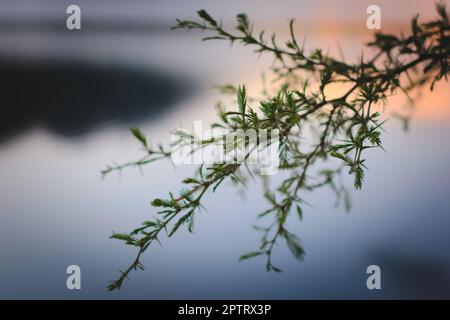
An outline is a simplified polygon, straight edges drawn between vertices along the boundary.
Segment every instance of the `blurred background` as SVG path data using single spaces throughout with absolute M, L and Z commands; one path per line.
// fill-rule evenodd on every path
M 305 196 L 314 208 L 305 208 L 303 223 L 292 221 L 291 229 L 299 235 L 306 250 L 305 261 L 298 263 L 282 244 L 278 249 L 274 261 L 285 273 L 267 273 L 260 258 L 238 263 L 239 254 L 254 250 L 261 236 L 251 228 L 257 213 L 267 208 L 257 184 L 244 193 L 230 186 L 206 200 L 207 212 L 198 217 L 194 236 L 183 231 L 160 247 L 155 246 L 143 257 L 146 271 L 133 273 L 121 292 L 106 292 L 106 285 L 134 258 L 135 250 L 107 237 L 113 232 L 127 232 L 152 215 L 151 199 L 165 196 L 168 190 L 178 190 L 180 181 L 192 172 L 193 167 L 175 167 L 167 162 L 156 163 L 140 172 L 132 169 L 102 180 L 99 173 L 108 163 L 129 161 L 140 157 L 139 146 L 129 132 L 129 127 L 139 126 L 154 142 L 168 142 L 170 129 L 181 126 L 190 127 L 195 119 L 211 123 L 215 116 L 214 105 L 221 97 L 213 88 L 215 84 L 244 83 L 254 95 L 260 91 L 260 73 L 272 65 L 273 57 L 254 55 L 251 48 L 219 42 L 201 42 L 199 32 L 169 31 L 176 18 L 194 18 L 196 10 L 203 8 L 231 27 L 236 13 L 247 12 L 256 23 L 254 27 L 287 35 L 288 18 L 295 18 L 297 35 L 301 38 L 306 35 L 306 50 L 320 48 L 336 55 L 340 45 L 347 60 L 354 61 L 373 32 L 366 28 L 366 7 L 376 3 L 381 9 L 383 31 L 393 33 L 408 30 L 411 18 L 418 13 L 423 20 L 435 17 L 433 1 L 316 0 L 312 1 L 155 1 L 133 0 L 123 1 L 1 0 L 0 8 L 0 298 L 131 298 L 146 299 L 257 298 L 288 299 L 313 298 L 450 298 L 450 144 L 450 89 L 447 83 L 438 84 L 433 93 L 424 92 L 407 133 L 396 120 L 389 121 L 384 138 L 385 152 L 373 152 L 367 159 L 369 170 L 363 190 L 352 193 L 353 207 L 350 213 L 335 208 L 333 195 L 326 190 Z M 82 290 L 67 291 L 65 269 L 70 264 L 80 265 L 82 273 Z M 71 3 L 81 6 L 82 31 L 66 30 L 66 9 Z M 370 291 L 366 288 L 366 267 L 372 264 L 380 265 L 382 272 L 382 289 Z M 388 106 L 389 112 L 403 107 L 401 101 L 394 98 Z

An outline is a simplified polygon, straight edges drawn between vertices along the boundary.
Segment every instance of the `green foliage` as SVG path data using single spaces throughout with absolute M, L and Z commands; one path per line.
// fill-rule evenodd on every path
M 266 268 L 270 271 L 281 272 L 272 262 L 272 252 L 281 238 L 288 248 L 297 259 L 303 259 L 305 252 L 297 236 L 286 228 L 288 218 L 293 210 L 299 219 L 303 219 L 304 193 L 328 186 L 336 195 L 336 204 L 343 202 L 346 209 L 350 208 L 349 194 L 341 178 L 344 169 L 353 176 L 355 189 L 362 189 L 366 166 L 366 150 L 382 148 L 381 137 L 384 121 L 375 109 L 383 106 L 391 95 L 401 93 L 410 98 L 410 93 L 428 84 L 433 88 L 435 82 L 447 77 L 449 71 L 450 31 L 448 13 L 443 5 L 437 5 L 438 18 L 432 22 L 420 23 L 418 17 L 412 18 L 411 31 L 406 37 L 377 33 L 373 42 L 367 45 L 375 51 L 373 57 L 368 60 L 361 57 L 357 63 L 352 64 L 332 58 L 318 49 L 309 54 L 294 36 L 294 20 L 289 23 L 290 38 L 283 47 L 278 46 L 275 34 L 267 38 L 264 31 L 255 34 L 248 15 L 238 14 L 235 31 L 228 31 L 205 10 L 198 11 L 199 21 L 179 20 L 173 29 L 200 30 L 211 33 L 202 40 L 221 40 L 253 46 L 256 52 L 272 54 L 275 58 L 276 64 L 272 69 L 279 85 L 275 93 L 259 100 L 257 107 L 250 105 L 245 86 L 234 86 L 230 85 L 219 87 L 222 92 L 236 94 L 237 111 L 219 110 L 218 121 L 211 126 L 235 130 L 279 130 L 279 153 L 281 161 L 280 168 L 290 175 L 274 190 L 265 182 L 264 196 L 270 206 L 267 210 L 259 214 L 258 218 L 268 222 L 268 226 L 254 226 L 263 235 L 258 250 L 241 256 L 240 261 L 261 256 L 266 257 Z M 151 204 L 159 210 L 153 220 L 145 222 L 129 234 L 114 234 L 110 237 L 138 247 L 138 255 L 129 267 L 109 286 L 110 290 L 119 289 L 131 271 L 138 268 L 143 269 L 140 257 L 154 241 L 158 242 L 161 235 L 173 236 L 183 225 L 192 233 L 196 214 L 202 210 L 202 199 L 208 190 L 215 191 L 226 180 L 244 184 L 250 171 L 239 163 L 217 163 L 206 167 L 201 164 L 195 176 L 186 178 L 177 197 L 170 192 L 166 199 L 154 199 Z M 144 147 L 145 155 L 141 160 L 120 165 L 111 165 L 102 171 L 103 175 L 131 166 L 140 167 L 156 160 L 170 157 L 172 152 L 161 145 L 153 149 L 142 132 L 133 127 L 132 132 Z M 333 83 L 343 83 L 346 88 L 338 98 L 327 98 L 326 88 Z M 220 136 L 197 142 L 199 149 L 225 138 Z M 310 126 L 317 135 L 310 141 L 305 141 L 304 129 Z M 192 135 L 178 131 L 179 139 L 172 147 L 182 144 L 184 138 L 195 139 Z M 322 167 L 315 175 L 313 167 Z
M 148 148 L 147 140 L 143 133 L 141 132 L 139 128 L 131 128 L 130 130 L 135 137 L 140 141 L 145 148 Z

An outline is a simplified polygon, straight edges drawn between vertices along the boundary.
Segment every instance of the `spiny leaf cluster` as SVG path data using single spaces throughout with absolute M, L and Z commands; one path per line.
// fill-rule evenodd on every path
M 350 205 L 348 192 L 342 181 L 342 173 L 352 174 L 356 190 L 362 188 L 367 163 L 365 156 L 368 150 L 383 148 L 381 138 L 385 121 L 379 111 L 393 94 L 403 94 L 412 101 L 412 94 L 427 84 L 432 90 L 436 82 L 447 77 L 449 72 L 450 32 L 449 18 L 444 4 L 436 4 L 437 18 L 431 22 L 420 23 L 417 15 L 412 19 L 410 32 L 406 35 L 376 33 L 373 41 L 367 44 L 372 53 L 370 58 L 360 57 L 354 64 L 331 57 L 320 49 L 307 53 L 304 42 L 300 43 L 295 36 L 293 19 L 289 24 L 290 38 L 281 46 L 276 35 L 267 36 L 265 31 L 255 32 L 253 24 L 246 14 L 237 14 L 235 29 L 229 30 L 204 10 L 198 11 L 199 20 L 178 20 L 173 29 L 199 30 L 209 33 L 202 40 L 220 40 L 252 46 L 258 54 L 272 54 L 276 62 L 270 69 L 275 75 L 275 92 L 255 101 L 249 98 L 245 86 L 221 86 L 223 92 L 236 94 L 236 106 L 230 110 L 219 108 L 218 121 L 212 124 L 212 128 L 219 127 L 234 131 L 272 129 L 279 130 L 279 144 L 280 168 L 290 175 L 274 189 L 265 183 L 264 196 L 268 203 L 268 209 L 257 216 L 262 221 L 267 221 L 267 225 L 254 227 L 263 234 L 257 250 L 240 256 L 240 261 L 256 257 L 265 257 L 267 271 L 282 271 L 273 264 L 273 252 L 279 240 L 283 240 L 288 248 L 296 258 L 303 259 L 305 253 L 297 235 L 287 229 L 287 221 L 293 211 L 302 220 L 305 193 L 323 187 L 328 187 L 336 193 L 337 203 L 343 201 L 347 210 Z M 171 237 L 184 225 L 192 233 L 197 214 L 203 209 L 202 202 L 204 195 L 209 191 L 216 191 L 225 180 L 245 184 L 247 176 L 253 174 L 245 164 L 235 163 L 217 163 L 207 166 L 201 165 L 193 177 L 186 178 L 178 195 L 170 193 L 166 199 L 153 199 L 152 206 L 158 209 L 155 219 L 146 222 L 128 234 L 114 234 L 110 237 L 139 248 L 137 257 L 126 270 L 122 271 L 120 277 L 109 286 L 110 290 L 119 289 L 132 270 L 143 267 L 140 261 L 141 256 L 153 242 L 158 242 L 163 234 Z M 140 160 L 119 165 L 111 165 L 102 171 L 103 175 L 131 166 L 140 167 L 157 160 L 170 157 L 172 152 L 187 139 L 196 139 L 191 135 L 178 131 L 180 139 L 169 148 L 159 145 L 154 149 L 140 129 L 133 128 L 132 132 L 143 148 L 145 156 Z M 326 88 L 337 83 L 342 84 L 342 95 L 329 99 Z M 200 149 L 224 139 L 223 135 L 196 142 Z M 313 138 L 307 140 L 305 131 L 309 128 L 315 133 Z

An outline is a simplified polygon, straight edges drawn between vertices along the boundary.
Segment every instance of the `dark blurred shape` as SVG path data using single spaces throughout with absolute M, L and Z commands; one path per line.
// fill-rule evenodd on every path
M 425 253 L 421 256 L 402 253 L 391 250 L 380 251 L 373 260 L 379 262 L 378 264 L 381 268 L 382 274 L 382 290 L 390 291 L 395 290 L 397 294 L 396 298 L 417 299 L 450 299 L 450 266 L 444 261 L 437 260 L 435 257 L 429 256 Z
M 179 76 L 174 76 L 159 71 L 114 65 L 97 64 L 78 61 L 25 60 L 2 58 L 0 62 L 1 111 L 0 124 L 0 143 L 28 129 L 39 126 L 44 127 L 57 134 L 65 136 L 75 136 L 88 133 L 102 125 L 109 124 L 135 125 L 151 117 L 159 116 L 177 101 L 192 91 L 189 81 Z

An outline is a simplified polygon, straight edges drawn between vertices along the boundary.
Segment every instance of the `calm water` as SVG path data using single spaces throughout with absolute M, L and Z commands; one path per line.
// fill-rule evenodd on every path
M 238 263 L 238 255 L 256 248 L 260 235 L 251 229 L 256 213 L 266 209 L 257 184 L 244 193 L 229 186 L 206 201 L 208 211 L 198 218 L 194 235 L 182 232 L 159 247 L 153 247 L 144 258 L 147 271 L 134 273 L 121 292 L 109 293 L 104 288 L 134 256 L 135 250 L 107 238 L 113 232 L 128 231 L 153 213 L 149 201 L 179 187 L 179 181 L 191 173 L 193 167 L 173 167 L 165 161 L 146 168 L 143 175 L 133 170 L 102 180 L 99 173 L 106 163 L 126 161 L 140 157 L 138 145 L 128 132 L 128 127 L 138 125 L 155 141 L 167 141 L 169 129 L 182 125 L 189 126 L 195 120 L 211 121 L 215 114 L 214 105 L 219 96 L 212 88 L 212 84 L 245 82 L 254 93 L 258 89 L 260 72 L 272 62 L 270 57 L 255 58 L 249 49 L 217 43 L 200 43 L 199 35 L 166 32 L 174 17 L 189 16 L 196 8 L 207 7 L 225 18 L 238 11 L 251 12 L 266 25 L 278 30 L 293 11 L 299 19 L 324 14 L 323 20 L 340 18 L 352 24 L 362 19 L 358 7 L 353 18 L 334 10 L 336 3 L 330 0 L 316 6 L 312 0 L 301 5 L 283 1 L 279 11 L 273 14 L 273 5 L 266 1 L 256 8 L 250 3 L 236 4 L 236 11 L 225 5 L 209 5 L 205 2 L 165 4 L 161 2 L 140 2 L 124 11 L 122 6 L 87 5 L 87 20 L 103 17 L 128 21 L 137 15 L 144 21 L 147 14 L 153 23 L 138 25 L 138 31 L 121 32 L 104 30 L 79 34 L 69 34 L 52 30 L 29 30 L 18 23 L 14 30 L 2 25 L 0 40 L 3 74 L 2 85 L 26 93 L 34 87 L 28 75 L 33 74 L 48 92 L 41 100 L 26 95 L 18 104 L 10 93 L 0 107 L 8 117 L 1 120 L 0 169 L 0 298 L 346 298 L 387 298 L 450 297 L 450 169 L 450 126 L 448 86 L 439 86 L 434 96 L 426 95 L 409 132 L 403 132 L 399 123 L 391 121 L 384 136 L 386 153 L 376 151 L 368 157 L 369 170 L 363 191 L 353 192 L 353 208 L 349 214 L 333 207 L 333 195 L 326 190 L 306 195 L 315 208 L 306 208 L 302 224 L 292 219 L 292 227 L 300 236 L 307 252 L 305 261 L 297 263 L 284 246 L 279 246 L 275 261 L 286 272 L 279 274 L 267 273 L 261 260 Z M 51 22 L 65 5 L 47 0 L 40 11 L 30 1 L 25 11 L 11 4 L 9 10 L 27 21 L 38 13 Z M 348 59 L 355 58 L 367 35 L 339 34 Z M 400 22 L 418 11 L 424 10 L 419 3 L 399 11 L 397 5 L 382 2 L 391 21 Z M 80 265 L 82 272 L 82 291 L 67 291 L 65 268 L 71 264 Z M 312 28 L 308 45 L 335 48 L 337 35 Z M 382 290 L 375 292 L 366 289 L 366 266 L 378 264 L 382 270 Z M 58 81 L 73 80 L 72 87 L 55 87 Z M 98 71 L 94 82 L 91 77 L 93 68 Z M 62 65 L 63 75 L 57 72 L 57 64 Z M 20 67 L 7 69 L 15 61 Z

